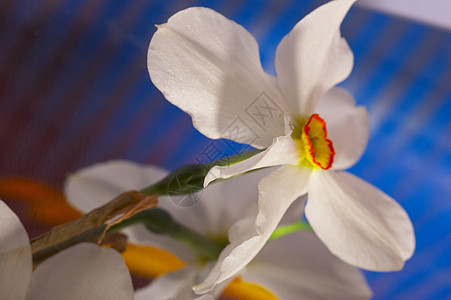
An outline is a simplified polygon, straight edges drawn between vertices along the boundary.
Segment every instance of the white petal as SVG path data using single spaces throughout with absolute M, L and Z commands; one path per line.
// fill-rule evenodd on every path
M 207 276 L 202 283 L 193 287 L 194 292 L 198 294 L 202 294 L 210 292 L 216 287 L 222 283 L 218 281 L 222 273 L 221 269 L 224 261 L 230 255 L 233 250 L 239 246 L 242 242 L 252 238 L 256 235 L 255 228 L 255 217 L 257 210 L 256 206 L 255 209 L 251 209 L 247 211 L 247 216 L 239 221 L 232 225 L 229 231 L 228 236 L 230 244 L 225 247 L 222 251 L 215 265 Z M 227 279 L 223 280 L 226 281 Z
M 218 166 L 211 168 L 205 177 L 204 183 L 204 187 L 208 185 L 212 181 L 219 178 L 228 178 L 248 171 L 266 167 L 288 164 L 294 164 L 298 163 L 300 159 L 299 155 L 299 151 L 296 144 L 290 136 L 282 136 L 274 139 L 273 143 L 266 150 L 255 155 L 250 158 L 238 163 L 231 165 L 222 167 Z
M 345 263 L 332 254 L 316 236 L 313 232 L 303 232 L 293 233 L 268 243 L 245 270 L 242 275 L 243 280 L 258 283 L 272 292 L 280 299 L 298 299 L 301 294 L 303 299 L 367 299 L 371 296 L 371 292 L 361 272 L 356 268 Z
M 290 205 L 300 196 L 306 193 L 310 170 L 294 166 L 287 165 L 280 168 L 263 178 L 259 185 L 259 202 L 258 213 L 254 224 L 252 216 L 236 223 L 231 229 L 229 233 L 229 239 L 230 243 L 223 251 L 220 256 L 216 265 L 204 282 L 194 288 L 196 293 L 204 293 L 208 292 L 218 284 L 230 278 L 240 272 L 258 253 L 265 244 L 277 226 Z
M 390 197 L 375 187 L 348 172 L 340 172 L 317 170 L 311 174 L 309 189 L 309 199 L 305 209 L 307 218 L 316 233 L 329 249 L 333 253 L 345 261 L 360 268 L 376 271 L 390 271 L 402 269 L 405 261 L 412 256 L 415 246 L 415 239 L 412 224 L 407 214 L 399 204 Z
M 152 281 L 149 285 L 144 288 L 140 289 L 135 292 L 134 300 L 148 300 L 152 299 L 165 300 L 171 300 L 175 299 L 180 300 L 191 300 L 195 297 L 191 287 L 194 283 L 196 272 L 194 268 L 183 268 L 183 269 L 160 276 Z
M 302 221 L 302 218 L 304 214 L 304 209 L 308 194 L 305 194 L 297 199 L 290 207 L 285 214 L 281 220 L 279 225 L 290 225 L 297 222 Z
M 96 245 L 87 243 L 83 243 L 63 251 L 41 263 L 33 273 L 27 297 L 27 299 L 43 299 L 50 300 L 71 299 L 75 300 L 84 299 L 116 299 L 121 300 L 133 298 L 133 288 L 129 272 L 122 258 L 115 250 L 111 249 L 100 248 Z
M 350 74 L 353 64 L 353 55 L 346 41 L 342 38 L 339 30 L 342 21 L 355 0 L 337 0 L 331 1 L 315 10 L 300 21 L 287 36 L 286 35 L 277 48 L 276 59 L 277 81 L 282 92 L 287 100 L 293 115 L 301 115 L 307 118 L 312 114 L 319 100 L 328 89 L 345 79 Z
M 3 299 L 24 299 L 30 281 L 32 268 L 32 256 L 28 236 L 21 222 L 15 214 L 4 202 L 0 200 L 0 279 L 0 294 Z
M 182 243 L 167 235 L 154 233 L 148 230 L 145 226 L 141 224 L 137 224 L 126 228 L 122 232 L 127 236 L 129 241 L 136 244 L 148 245 L 162 249 L 167 251 L 171 253 L 181 260 L 188 264 L 194 263 L 198 263 L 198 253 L 188 246 Z
M 214 267 L 202 283 L 193 287 L 194 293 L 201 294 L 210 292 L 217 286 L 228 279 L 225 276 L 231 277 L 240 271 L 246 265 L 247 257 L 237 258 L 244 261 L 244 266 L 239 266 L 236 271 L 229 274 L 224 274 L 222 267 L 224 263 L 224 260 L 230 257 L 236 256 L 235 249 L 243 249 L 242 252 L 245 255 L 250 250 L 246 243 L 247 242 L 251 243 L 251 246 L 257 243 L 254 241 L 257 239 L 255 230 L 253 231 L 255 220 L 255 213 L 251 217 L 241 220 L 232 226 L 229 232 L 229 236 L 230 244 L 224 248 L 219 257 L 215 266 Z M 253 258 L 251 257 L 249 261 Z
M 352 166 L 359 160 L 365 149 L 367 144 L 369 132 L 369 122 L 366 109 L 362 106 L 356 107 L 354 99 L 348 92 L 343 89 L 335 87 L 331 89 L 319 103 L 316 112 L 326 121 L 328 138 L 333 142 L 335 153 L 334 161 L 332 167 L 334 169 L 346 169 Z
M 148 54 L 148 69 L 152 81 L 168 100 L 192 116 L 194 125 L 197 129 L 209 138 L 227 138 L 259 148 L 264 148 L 271 144 L 273 138 L 284 134 L 284 116 L 280 101 L 281 96 L 274 78 L 263 71 L 259 56 L 258 44 L 251 34 L 241 26 L 208 8 L 195 7 L 183 10 L 172 16 L 167 23 L 159 26 L 150 43 Z
M 75 207 L 83 212 L 88 212 L 104 204 L 125 191 L 135 190 L 139 190 L 161 179 L 167 175 L 167 171 L 161 169 L 153 166 L 143 166 L 129 161 L 121 160 L 114 160 L 97 164 L 84 168 L 69 176 L 66 182 L 65 192 L 69 202 Z
M 214 300 L 215 298 L 211 295 L 206 294 L 204 295 L 203 295 L 199 297 L 195 298 L 195 300 Z
M 258 182 L 273 170 L 269 169 L 260 170 L 243 175 L 239 177 L 233 178 L 210 185 L 198 193 L 199 200 L 196 205 L 188 208 L 173 205 L 170 207 L 164 206 L 170 212 L 174 219 L 188 227 L 208 236 L 226 236 L 229 229 L 234 223 L 243 218 L 248 208 L 252 204 L 257 203 L 258 197 Z

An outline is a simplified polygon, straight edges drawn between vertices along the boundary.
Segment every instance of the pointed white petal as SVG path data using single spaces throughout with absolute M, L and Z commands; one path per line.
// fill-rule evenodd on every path
M 293 233 L 268 243 L 245 270 L 242 275 L 243 280 L 257 283 L 270 290 L 280 299 L 297 299 L 301 294 L 303 299 L 368 299 L 372 294 L 361 272 L 356 268 L 345 263 L 330 252 L 313 232 L 304 231 Z
M 356 107 L 353 97 L 346 91 L 340 88 L 334 87 L 323 98 L 319 103 L 317 107 L 316 112 L 326 121 L 328 138 L 333 142 L 333 146 L 336 151 L 332 168 L 335 169 L 346 169 L 352 166 L 359 160 L 365 149 L 367 144 L 369 132 L 369 122 L 366 109 L 362 106 Z
M 300 160 L 298 147 L 291 137 L 292 136 L 281 136 L 274 139 L 273 143 L 266 150 L 255 155 L 250 158 L 238 163 L 232 165 L 220 167 L 221 166 L 216 166 L 210 169 L 205 178 L 204 183 L 204 187 L 208 185 L 212 181 L 219 178 L 228 178 L 248 171 L 266 167 L 288 164 L 296 164 Z
M 293 115 L 308 117 L 313 113 L 317 103 L 327 90 L 343 80 L 350 74 L 353 64 L 353 55 L 346 41 L 342 38 L 339 30 L 342 21 L 355 0 L 338 0 L 331 1 L 315 10 L 300 21 L 287 36 L 286 35 L 277 48 L 276 59 L 277 81 L 282 92 L 287 100 Z
M 197 129 L 209 138 L 227 138 L 259 148 L 264 148 L 271 144 L 273 138 L 284 134 L 284 116 L 280 101 L 281 96 L 274 78 L 263 71 L 260 62 L 258 44 L 251 34 L 241 26 L 210 9 L 201 7 L 196 7 L 183 10 L 172 16 L 167 23 L 159 26 L 150 43 L 148 54 L 148 69 L 152 81 L 168 100 L 192 116 L 194 125 Z
M 4 202 L 0 200 L 0 279 L 0 297 L 6 299 L 24 299 L 30 281 L 32 268 L 32 256 L 28 236 L 21 222 L 15 214 Z
M 229 240 L 230 244 L 225 247 L 221 253 L 215 265 L 205 279 L 200 284 L 193 287 L 194 292 L 198 294 L 202 294 L 211 292 L 214 288 L 220 284 L 219 279 L 222 274 L 222 265 L 225 259 L 229 257 L 235 248 L 240 247 L 242 248 L 241 243 L 245 241 L 254 237 L 256 233 L 255 230 L 255 218 L 257 211 L 257 207 L 252 208 L 247 211 L 247 216 L 234 224 L 230 229 L 228 235 Z M 234 276 L 232 274 L 230 277 Z M 239 272 L 240 270 L 236 271 Z M 227 279 L 223 280 L 226 281 Z
M 160 300 L 171 300 L 175 299 L 180 300 L 192 300 L 195 296 L 191 288 L 194 283 L 196 272 L 195 268 L 183 268 L 183 269 L 163 275 L 155 279 L 147 286 L 136 291 L 134 299 L 139 300 L 157 299 Z
M 63 251 L 41 263 L 33 273 L 29 290 L 27 295 L 27 299 L 39 299 L 54 300 L 66 299 L 70 300 L 89 299 L 116 299 L 121 300 L 133 298 L 133 288 L 129 272 L 122 258 L 115 250 L 111 249 L 100 248 L 96 245 L 87 243 L 83 243 Z
M 204 211 L 202 215 L 204 219 L 207 218 L 211 220 L 210 225 L 206 225 L 212 228 L 211 232 L 227 232 L 233 224 L 244 218 L 247 210 L 250 206 L 256 204 L 258 200 L 258 185 L 261 180 L 279 167 L 271 167 L 243 174 L 243 175 L 236 177 L 210 185 L 206 188 L 202 194 L 202 202 L 209 202 L 210 212 Z M 287 211 L 281 221 L 284 225 L 299 221 L 302 217 L 305 200 L 299 199 L 291 205 L 293 209 Z M 211 193 L 214 188 L 216 193 Z
M 316 233 L 329 249 L 333 253 L 345 261 L 360 268 L 376 271 L 390 271 L 402 269 L 405 261 L 412 256 L 415 246 L 415 238 L 412 224 L 407 214 L 401 206 L 390 197 L 375 187 L 350 173 L 316 170 L 311 175 L 309 187 L 309 199 L 305 209 L 307 218 Z
M 288 165 L 283 166 L 262 179 L 259 185 L 259 204 L 257 217 L 254 219 L 252 215 L 238 222 L 230 229 L 229 236 L 230 243 L 222 252 L 217 263 L 207 278 L 199 285 L 194 287 L 195 292 L 199 294 L 209 292 L 218 284 L 234 276 L 242 270 L 258 253 L 265 244 L 279 223 L 289 206 L 300 196 L 306 193 L 310 171 L 311 170 L 295 166 Z
M 231 226 L 239 220 L 244 217 L 248 207 L 252 204 L 257 203 L 258 197 L 258 184 L 261 179 L 272 171 L 272 167 L 246 174 L 210 185 L 203 190 L 199 192 L 199 200 L 196 205 L 188 208 L 182 207 L 178 207 L 175 205 L 169 209 L 167 209 L 176 220 L 184 225 L 208 236 L 226 236 Z
M 65 185 L 65 192 L 69 202 L 75 207 L 83 212 L 88 212 L 104 204 L 125 191 L 135 190 L 139 190 L 161 179 L 167 175 L 167 171 L 161 169 L 153 166 L 143 166 L 129 161 L 121 160 L 114 160 L 97 164 L 84 168 L 69 176 Z

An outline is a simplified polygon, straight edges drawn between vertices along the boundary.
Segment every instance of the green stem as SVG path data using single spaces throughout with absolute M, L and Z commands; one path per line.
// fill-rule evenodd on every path
M 132 224 L 139 223 L 143 223 L 151 232 L 162 234 L 166 234 L 196 250 L 208 259 L 216 259 L 225 245 L 217 243 L 186 227 L 174 221 L 169 214 L 160 209 L 153 208 L 148 210 L 143 211 L 125 220 L 109 229 L 107 233 L 111 233 Z M 238 163 L 251 157 L 264 150 L 255 149 L 247 152 L 238 154 L 211 162 L 211 163 L 182 166 L 169 174 L 160 181 L 149 186 L 140 191 L 143 195 L 179 195 L 190 194 L 203 189 L 204 178 L 210 169 L 214 166 L 226 166 Z M 77 228 L 64 231 L 55 229 L 64 236 L 53 244 L 42 242 L 47 235 L 54 236 L 54 232 L 50 232 L 32 241 L 32 246 L 35 246 L 33 252 L 33 259 L 35 263 L 43 260 L 50 256 L 78 243 L 85 242 L 96 242 L 106 227 L 106 225 L 101 225 L 92 229 L 91 222 L 88 221 L 89 229 L 82 226 L 84 221 L 85 214 L 82 218 L 78 219 Z M 111 203 L 106 204 L 109 213 L 113 213 L 117 210 L 122 209 L 124 205 L 130 203 L 121 198 L 118 203 L 118 208 L 110 207 Z M 67 235 L 66 231 L 68 231 L 71 235 Z M 84 231 L 79 230 L 80 226 Z
M 76 236 L 70 238 L 58 244 L 47 247 L 32 254 L 33 262 L 34 265 L 38 264 L 53 255 L 57 254 L 57 253 L 66 249 L 79 243 L 87 242 L 96 243 L 99 237 L 102 233 L 106 227 L 106 225 L 101 225 L 101 226 L 88 230 Z
M 286 225 L 278 226 L 269 239 L 269 241 L 273 241 L 286 235 L 293 233 L 297 231 L 311 231 L 312 229 L 310 225 L 305 222 L 300 221 L 289 225 Z
M 126 227 L 136 224 L 141 223 L 150 231 L 157 234 L 164 234 L 170 236 L 176 240 L 196 250 L 199 254 L 210 260 L 217 259 L 225 245 L 219 244 L 188 228 L 178 223 L 164 210 L 157 208 L 153 208 L 140 212 L 108 229 L 107 233 L 112 234 Z M 40 263 L 47 258 L 63 250 L 82 242 L 89 242 L 96 243 L 107 225 L 103 225 L 88 230 L 59 244 L 44 249 L 33 254 L 33 258 L 34 264 Z
M 157 208 L 150 209 L 140 212 L 116 225 L 112 226 L 108 233 L 117 231 L 131 225 L 139 223 L 143 224 L 150 231 L 157 234 L 165 234 L 186 245 L 194 249 L 200 254 L 208 259 L 217 259 L 224 246 L 209 239 L 195 231 L 185 226 L 178 223 L 164 210 Z
M 194 193 L 204 188 L 203 187 L 204 179 L 210 169 L 214 166 L 225 166 L 235 164 L 245 160 L 263 151 L 262 149 L 255 149 L 250 151 L 238 154 L 211 162 L 212 163 L 188 165 L 183 166 L 168 174 L 165 178 L 141 190 L 140 192 L 147 195 L 154 194 L 162 196 L 163 195 L 181 195 Z

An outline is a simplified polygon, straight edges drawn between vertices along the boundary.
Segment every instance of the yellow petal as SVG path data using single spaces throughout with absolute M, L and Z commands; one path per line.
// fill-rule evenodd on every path
M 155 247 L 131 244 L 127 244 L 127 247 L 125 251 L 121 253 L 124 260 L 131 273 L 145 277 L 154 278 L 160 275 L 166 274 L 166 273 L 177 270 L 185 266 L 185 263 L 168 251 Z
M 277 300 L 278 298 L 270 291 L 264 287 L 255 283 L 243 281 L 241 277 L 237 277 L 232 281 L 230 282 L 224 290 L 222 295 L 228 297 L 235 299 L 252 300 Z
M 81 216 L 81 213 L 67 203 L 66 199 L 63 193 L 52 187 L 43 183 L 23 178 L 2 178 L 0 181 L 0 197 L 15 200 L 25 201 L 31 205 L 32 212 L 30 217 L 37 221 L 53 226 L 69 222 Z

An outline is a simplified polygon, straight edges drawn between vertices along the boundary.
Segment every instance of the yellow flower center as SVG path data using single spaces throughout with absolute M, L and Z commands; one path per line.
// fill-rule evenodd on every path
M 302 122 L 298 122 L 293 131 L 292 136 L 298 143 L 299 145 L 301 156 L 301 164 L 306 163 L 313 168 L 329 169 L 333 163 L 335 153 L 332 141 L 327 138 L 326 122 L 317 114 L 313 114 L 307 121 Z

